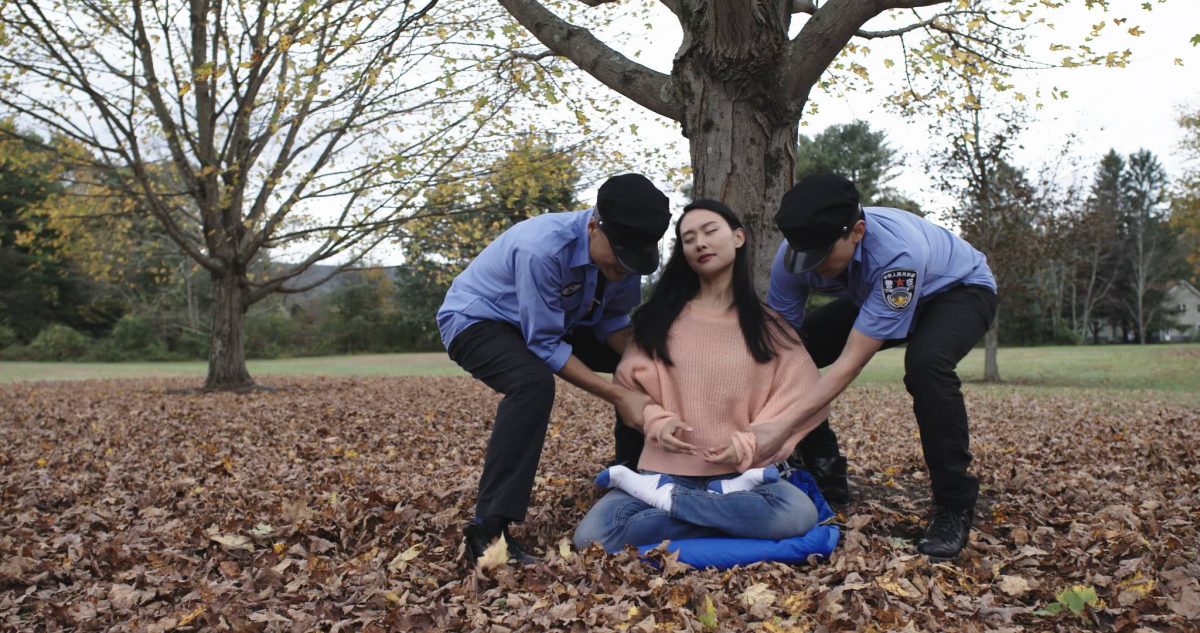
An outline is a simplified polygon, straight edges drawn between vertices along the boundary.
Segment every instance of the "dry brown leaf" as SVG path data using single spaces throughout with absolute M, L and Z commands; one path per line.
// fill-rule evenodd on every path
M 1002 575 L 997 584 L 998 588 L 1007 595 L 1014 596 L 1021 596 L 1028 592 L 1032 589 L 1028 580 L 1020 576 Z
M 775 604 L 777 597 L 777 593 L 771 589 L 766 583 L 757 583 L 747 588 L 739 597 L 742 604 L 746 606 L 750 613 L 754 616 L 760 618 L 767 618 L 770 614 L 770 608 Z
M 140 596 L 139 592 L 132 586 L 125 584 L 114 584 L 110 590 L 109 595 L 109 599 L 115 608 L 122 609 L 129 609 L 138 603 Z
M 254 547 L 246 537 L 238 534 L 221 534 L 210 534 L 209 539 L 227 548 L 234 549 L 239 549 L 249 551 L 253 551 Z
M 642 633 L 654 633 L 658 630 L 654 615 L 650 615 L 633 626 L 632 630 L 641 632 Z
M 966 386 L 976 474 L 985 486 L 969 553 L 955 564 L 930 565 L 910 549 L 928 511 L 928 481 L 909 398 L 902 387 L 854 387 L 840 398 L 831 422 L 846 441 L 854 500 L 845 510 L 843 542 L 830 560 L 791 566 L 759 564 L 728 571 L 691 569 L 663 550 L 648 556 L 569 550 L 570 534 L 598 497 L 590 477 L 611 455 L 611 407 L 565 383 L 558 390 L 536 489 L 522 530 L 524 543 L 551 551 L 544 564 L 526 568 L 504 563 L 485 574 L 465 569 L 460 557 L 463 520 L 471 514 L 489 426 L 500 396 L 468 377 L 270 379 L 279 391 L 248 394 L 166 393 L 195 381 L 110 381 L 0 385 L 0 581 L 0 621 L 11 630 L 206 630 L 226 627 L 301 630 L 491 630 L 495 631 L 632 630 L 934 630 L 939 622 L 984 633 L 1024 630 L 1075 630 L 1074 619 L 1033 616 L 1030 611 L 1053 600 L 1053 590 L 1087 580 L 1109 607 L 1098 615 L 1116 631 L 1195 629 L 1200 567 L 1189 552 L 1200 539 L 1192 498 L 1200 483 L 1194 453 L 1200 442 L 1200 407 L 1101 394 L 1072 398 L 1023 389 Z M 772 603 L 741 600 L 750 587 L 778 594 Z M 1031 589 L 1013 596 L 1019 580 Z
M 854 515 L 848 518 L 845 523 L 845 527 L 849 530 L 858 530 L 870 523 L 872 519 L 871 515 L 863 514 L 857 514 L 859 515 Z
M 1168 606 L 1171 611 L 1189 620 L 1193 620 L 1200 619 L 1200 593 L 1193 584 L 1183 588 L 1179 600 L 1167 599 Z
M 388 563 L 388 570 L 393 573 L 397 573 L 401 572 L 407 567 L 408 563 L 419 556 L 424 549 L 424 545 L 419 543 L 398 554 Z
M 897 578 L 889 576 L 885 576 L 876 580 L 876 584 L 887 592 L 902 598 L 918 598 L 922 596 L 921 592 L 906 578 Z
M 176 626 L 187 626 L 205 612 L 207 607 L 202 605 L 180 618 Z
M 502 533 L 492 544 L 487 547 L 476 563 L 477 569 L 484 571 L 502 566 L 507 564 L 509 560 L 509 554 L 506 539 Z

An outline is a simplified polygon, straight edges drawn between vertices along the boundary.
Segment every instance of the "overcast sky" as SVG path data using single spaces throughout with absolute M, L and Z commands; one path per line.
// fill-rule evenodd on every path
M 1142 10 L 1143 0 L 1111 0 L 1109 11 L 1087 10 L 1081 6 L 1045 13 L 1056 21 L 1053 31 L 1042 27 L 1027 50 L 1042 60 L 1055 62 L 1064 55 L 1048 50 L 1052 43 L 1080 42 L 1096 22 L 1107 21 L 1101 37 L 1090 45 L 1097 51 L 1132 49 L 1132 62 L 1125 68 L 1062 68 L 1024 72 L 1016 77 L 1016 90 L 1032 96 L 1039 89 L 1048 96 L 1053 86 L 1068 92 L 1067 100 L 1043 99 L 1044 109 L 1032 112 L 1031 124 L 1022 140 L 1025 149 L 1015 157 L 1020 165 L 1032 170 L 1054 159 L 1070 139 L 1073 154 L 1082 165 L 1074 177 L 1089 180 L 1094 164 L 1112 147 L 1124 155 L 1145 147 L 1157 154 L 1173 177 L 1184 169 L 1176 148 L 1181 135 L 1176 120 L 1181 107 L 1200 108 L 1200 48 L 1189 42 L 1200 30 L 1200 0 L 1170 0 L 1152 3 L 1152 11 Z M 907 170 L 894 182 L 911 196 L 935 198 L 922 160 L 930 146 L 927 117 L 900 117 L 879 103 L 901 76 L 900 66 L 884 69 L 882 59 L 900 60 L 899 46 L 894 39 L 867 41 L 873 52 L 867 62 L 876 91 L 816 94 L 819 113 L 805 116 L 801 133 L 812 136 L 830 125 L 862 119 L 887 132 L 891 143 L 907 157 Z M 657 7 L 651 21 L 655 26 L 650 38 L 633 38 L 640 62 L 667 73 L 681 34 L 677 22 L 664 8 Z M 678 127 L 657 119 L 657 129 L 664 139 L 679 140 Z M 867 28 L 895 28 L 899 23 L 881 17 Z M 655 120 L 638 106 L 627 101 L 631 114 Z M 641 33 L 640 18 L 623 23 Z M 680 141 L 680 162 L 687 162 L 686 145 Z M 1145 33 L 1136 37 L 1127 32 L 1136 25 Z M 635 49 L 609 41 L 628 55 Z
M 1098 21 L 1108 22 L 1101 37 L 1090 45 L 1097 51 L 1132 49 L 1132 61 L 1126 68 L 1063 68 L 1025 72 L 1015 77 L 1016 90 L 1031 96 L 1042 90 L 1044 108 L 1033 111 L 1016 163 L 1035 173 L 1045 163 L 1053 162 L 1068 142 L 1079 167 L 1059 174 L 1062 180 L 1090 181 L 1098 159 L 1112 147 L 1124 155 L 1144 147 L 1156 153 L 1173 178 L 1185 168 L 1176 147 L 1181 135 L 1176 120 L 1181 108 L 1200 109 L 1200 48 L 1189 42 L 1200 30 L 1200 0 L 1151 0 L 1152 11 L 1142 10 L 1143 0 L 1110 0 L 1109 12 L 1084 9 L 1082 0 L 1074 1 L 1071 8 L 1045 13 L 1055 20 L 1054 30 L 1041 29 L 1027 50 L 1046 62 L 1056 62 L 1064 55 L 1048 50 L 1053 43 L 1080 43 Z M 863 63 L 869 68 L 875 91 L 815 94 L 820 112 L 803 118 L 801 133 L 811 136 L 831 125 L 861 119 L 886 132 L 892 144 L 906 158 L 906 166 L 893 183 L 938 220 L 937 211 L 953 203 L 934 190 L 923 159 L 930 154 L 929 120 L 920 116 L 902 117 L 879 104 L 902 77 L 900 64 L 889 70 L 882 65 L 885 58 L 902 59 L 897 40 L 868 41 L 873 53 Z M 628 0 L 587 10 L 601 12 L 601 19 L 627 14 L 628 18 L 612 20 L 605 32 L 596 33 L 606 43 L 656 70 L 668 73 L 682 34 L 675 18 L 658 2 Z M 623 115 L 640 126 L 637 142 L 677 146 L 676 167 L 688 164 L 687 146 L 676 125 L 622 98 Z M 402 258 L 394 247 L 378 250 L 375 260 L 396 264 Z M 900 23 L 882 17 L 866 27 L 876 29 L 896 28 Z M 1053 87 L 1067 92 L 1069 99 L 1055 101 L 1048 97 Z M 685 202 L 678 192 L 671 192 L 676 210 Z M 583 202 L 594 200 L 595 189 L 581 192 Z M 1145 33 L 1136 37 L 1127 32 L 1136 25 Z M 577 17 L 577 25 L 591 27 L 591 23 Z M 794 34 L 805 16 L 799 16 L 793 27 Z M 649 174 L 658 183 L 664 182 L 662 175 Z M 647 21 L 654 26 L 648 33 L 643 26 Z M 640 13 L 649 6 L 650 19 Z

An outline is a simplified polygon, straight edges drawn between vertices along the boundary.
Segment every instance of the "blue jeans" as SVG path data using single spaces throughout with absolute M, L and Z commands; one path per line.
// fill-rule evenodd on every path
M 712 537 L 732 537 L 777 540 L 802 535 L 817 524 L 817 511 L 813 503 L 799 488 L 783 480 L 761 485 L 750 491 L 719 494 L 710 493 L 706 488 L 709 481 L 732 478 L 737 474 L 712 477 L 671 476 L 676 486 L 672 493 L 672 510 L 668 512 L 657 509 L 618 489 L 610 490 L 584 517 L 573 536 L 576 549 L 583 549 L 593 542 L 599 542 L 609 552 L 621 551 L 626 545 L 651 545 L 666 540 Z

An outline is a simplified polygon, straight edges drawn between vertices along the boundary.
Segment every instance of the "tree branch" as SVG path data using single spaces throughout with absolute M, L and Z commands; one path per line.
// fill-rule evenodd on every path
M 866 22 L 889 9 L 922 7 L 946 3 L 950 0 L 878 0 L 871 2 L 860 0 L 830 0 L 813 12 L 811 17 L 792 41 L 789 52 L 790 68 L 785 83 L 790 108 L 799 111 L 807 100 L 812 87 L 852 37 L 858 33 Z
M 806 14 L 812 14 L 816 12 L 817 8 L 814 0 L 791 0 L 791 14 L 798 14 L 802 13 Z
M 551 12 L 536 0 L 499 0 L 500 4 L 548 48 L 557 54 L 563 56 L 607 86 L 652 111 L 678 122 L 683 120 L 684 111 L 672 96 L 670 76 L 652 70 L 627 58 L 601 42 L 586 29 L 568 23 Z
M 881 4 L 880 12 L 893 9 L 911 9 L 930 6 L 947 3 L 950 0 L 884 0 Z
M 855 34 L 856 37 L 867 39 L 875 39 L 900 36 L 912 31 L 933 26 L 937 20 L 959 15 L 982 15 L 986 17 L 986 12 L 971 10 L 963 10 L 959 11 L 950 11 L 941 13 L 926 20 L 924 20 L 895 29 L 883 31 L 868 31 L 858 30 Z

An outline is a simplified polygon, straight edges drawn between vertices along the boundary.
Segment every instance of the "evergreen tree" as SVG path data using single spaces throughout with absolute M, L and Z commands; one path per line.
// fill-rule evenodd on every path
M 1097 166 L 1087 204 L 1073 226 L 1079 256 L 1073 281 L 1074 311 L 1077 329 L 1082 336 L 1090 333 L 1094 341 L 1098 342 L 1101 329 L 1106 323 L 1125 332 L 1129 329 L 1119 297 L 1128 280 L 1123 273 L 1124 244 L 1125 232 L 1121 230 L 1121 219 L 1124 214 L 1123 206 L 1127 197 L 1125 190 L 1126 181 L 1124 177 L 1126 162 L 1116 151 L 1110 149 Z
M 1168 223 L 1167 204 L 1167 176 L 1158 159 L 1148 150 L 1142 149 L 1130 155 L 1123 177 L 1124 191 L 1121 226 L 1124 234 L 1124 259 L 1126 284 L 1120 301 L 1133 326 L 1139 343 L 1146 343 L 1152 330 L 1160 323 L 1167 288 L 1171 282 L 1185 273 L 1182 257 L 1177 248 L 1178 236 Z
M 848 124 L 835 124 L 811 138 L 804 135 L 799 137 L 796 165 L 797 180 L 809 175 L 830 172 L 839 174 L 855 182 L 864 205 L 897 207 L 923 216 L 918 204 L 902 195 L 889 185 L 902 162 L 896 150 L 889 145 L 885 132 L 872 130 L 866 121 L 856 121 Z

